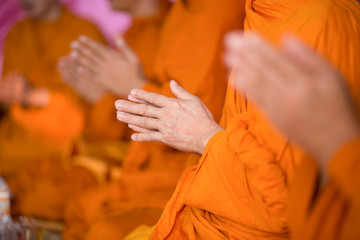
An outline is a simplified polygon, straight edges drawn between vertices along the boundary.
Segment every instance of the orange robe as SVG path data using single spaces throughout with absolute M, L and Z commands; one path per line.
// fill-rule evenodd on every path
M 8 112 L 0 122 L 0 169 L 10 186 L 17 201 L 17 211 L 22 214 L 53 219 L 61 218 L 65 200 L 81 189 L 85 189 L 96 184 L 94 177 L 83 169 L 76 168 L 70 171 L 70 163 L 62 161 L 64 152 L 75 137 L 81 134 L 86 125 L 86 114 L 90 106 L 67 85 L 61 79 L 56 69 L 57 62 L 60 56 L 67 55 L 70 51 L 70 43 L 81 35 L 86 35 L 104 43 L 103 37 L 94 25 L 71 14 L 64 8 L 58 20 L 46 22 L 28 18 L 16 24 L 11 30 L 6 39 L 4 54 L 4 76 L 12 72 L 18 72 L 23 75 L 31 86 L 37 88 L 47 88 L 50 92 L 50 103 L 44 108 L 26 107 L 16 104 L 11 105 Z M 58 187 L 51 189 L 50 185 Z M 34 168 L 39 170 L 34 172 Z
M 292 239 L 307 240 L 324 239 L 329 240 L 344 239 L 360 239 L 360 230 L 358 226 L 360 219 L 360 170 L 359 166 L 360 154 L 360 138 L 359 138 L 345 145 L 331 160 L 328 168 L 329 182 L 323 188 L 319 187 L 319 170 L 315 161 L 309 158 L 305 159 L 302 163 L 291 186 L 290 209 L 290 222 Z
M 64 232 L 64 239 L 120 239 L 139 224 L 155 224 L 163 208 L 170 197 L 182 172 L 187 164 L 187 159 L 191 154 L 178 152 L 160 143 L 145 143 L 131 142 L 129 150 L 124 162 L 120 178 L 106 187 L 82 194 L 76 199 L 69 203 L 66 213 L 66 228 Z M 238 7 L 238 0 L 202 0 L 182 1 L 178 0 L 174 5 L 164 25 L 160 38 L 155 61 L 155 77 L 145 84 L 144 89 L 167 95 L 172 95 L 169 88 L 169 80 L 174 79 L 191 92 L 197 95 L 207 104 L 214 115 L 215 119 L 219 119 L 224 99 L 226 84 L 226 69 L 221 60 L 222 48 L 222 40 L 225 33 L 234 29 L 241 29 L 244 17 L 244 10 Z
M 217 133 L 209 141 L 198 165 L 190 168 L 184 172 L 172 197 L 168 203 L 150 239 L 288 239 L 288 207 L 289 181 L 293 176 L 302 158 L 302 151 L 280 135 L 241 92 L 235 90 L 229 84 L 221 124 L 226 129 Z M 245 31 L 257 31 L 276 43 L 283 32 L 293 32 L 325 56 L 347 76 L 354 95 L 358 91 L 360 55 L 359 29 L 360 25 L 359 3 L 349 0 L 285 1 L 257 0 L 248 0 L 245 6 L 246 10 Z
M 122 124 L 117 121 L 114 109 L 115 96 L 107 94 L 95 104 L 86 106 L 84 117 L 86 121 L 81 133 L 82 137 L 76 139 L 69 144 L 70 146 L 64 151 L 61 163 L 52 160 L 61 158 L 61 156 L 54 156 L 48 161 L 44 160 L 40 161 L 36 161 L 27 165 L 22 169 L 16 172 L 16 175 L 8 181 L 15 192 L 21 194 L 17 204 L 19 209 L 14 209 L 22 214 L 31 215 L 45 218 L 56 219 L 62 219 L 64 206 L 67 200 L 82 189 L 86 189 L 88 187 L 82 187 L 82 182 L 78 180 L 82 178 L 87 178 L 91 179 L 92 185 L 102 184 L 108 180 L 109 176 L 118 174 L 119 166 L 126 152 L 128 144 L 126 140 L 128 129 L 126 124 Z M 168 1 L 162 1 L 159 7 L 159 12 L 156 16 L 139 19 L 135 19 L 133 24 L 124 37 L 128 43 L 139 55 L 140 61 L 145 67 L 145 74 L 149 77 L 153 76 L 152 70 L 153 60 L 160 29 L 169 7 Z M 45 169 L 37 172 L 33 170 L 37 165 L 41 165 L 40 169 Z M 100 38 L 92 37 L 101 42 Z M 42 202 L 41 206 L 35 203 L 38 202 Z M 56 124 L 56 118 L 53 122 Z

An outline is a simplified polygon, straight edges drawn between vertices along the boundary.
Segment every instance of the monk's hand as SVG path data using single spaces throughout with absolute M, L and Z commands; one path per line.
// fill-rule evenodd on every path
M 146 79 L 143 73 L 141 64 L 136 54 L 127 44 L 123 38 L 119 37 L 116 40 L 117 51 L 106 46 L 96 41 L 84 36 L 81 36 L 78 41 L 73 42 L 71 46 L 73 50 L 70 56 L 75 60 L 77 72 L 98 83 L 103 85 L 109 91 L 121 97 L 126 97 L 132 89 L 141 88 L 146 81 Z
M 69 85 L 81 96 L 90 103 L 95 103 L 99 101 L 106 93 L 106 89 L 100 84 L 90 79 L 84 75 L 78 73 L 76 64 L 72 58 L 66 57 L 61 57 L 58 62 L 57 69 L 61 76 L 63 81 Z
M 181 151 L 192 152 L 202 154 L 208 141 L 214 134 L 222 129 L 214 120 L 210 112 L 198 97 L 194 96 L 178 85 L 175 81 L 170 81 L 170 87 L 176 98 L 170 98 L 156 93 L 152 93 L 137 89 L 131 91 L 129 98 L 132 102 L 122 100 L 118 100 L 115 104 L 117 111 L 117 116 L 118 120 L 123 122 L 128 123 L 129 127 L 138 132 L 132 135 L 133 141 L 139 141 L 162 142 L 172 147 Z
M 0 82 L 0 102 L 8 105 L 13 104 L 20 104 L 28 106 L 43 107 L 47 105 L 49 100 L 49 93 L 47 89 L 35 88 L 30 87 L 27 83 L 26 79 L 22 74 L 18 73 L 11 73 L 4 77 Z
M 263 110 L 276 126 L 292 139 L 298 143 L 318 159 L 320 167 L 325 168 L 330 158 L 338 149 L 343 144 L 359 135 L 360 131 L 359 122 L 353 102 L 344 80 L 339 73 L 322 58 L 306 47 L 293 36 L 284 37 L 281 48 L 277 49 L 259 36 L 254 34 L 244 35 L 237 33 L 230 33 L 226 39 L 226 48 L 225 59 L 228 65 L 235 69 L 235 87 L 242 90 Z

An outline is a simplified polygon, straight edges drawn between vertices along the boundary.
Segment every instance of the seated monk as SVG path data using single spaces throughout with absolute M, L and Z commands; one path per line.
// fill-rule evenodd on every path
M 68 205 L 65 218 L 66 222 L 66 227 L 63 235 L 64 239 L 121 239 L 136 226 L 142 224 L 155 224 L 172 193 L 181 174 L 186 167 L 189 154 L 174 150 L 161 143 L 147 143 L 131 142 L 129 150 L 122 165 L 120 177 L 106 186 L 81 194 Z M 215 119 L 219 120 L 225 94 L 227 70 L 221 60 L 222 47 L 221 42 L 225 33 L 232 29 L 241 29 L 244 17 L 244 9 L 237 8 L 238 0 L 197 0 L 185 1 L 181 0 L 175 2 L 161 32 L 154 65 L 155 78 L 144 79 L 141 88 L 172 96 L 168 83 L 173 78 L 179 79 L 182 84 L 190 89 L 192 93 L 196 94 L 210 107 Z M 127 96 L 131 90 L 121 86 L 129 84 L 121 81 L 130 81 L 132 76 L 142 76 L 138 72 L 138 65 L 133 65 L 134 56 L 129 49 L 123 47 L 120 52 L 125 55 L 120 62 L 131 60 L 125 66 L 130 70 L 135 66 L 134 72 L 119 75 L 113 78 L 102 79 L 118 96 Z M 112 68 L 124 69 L 115 64 Z M 126 42 L 122 41 L 120 43 L 126 46 Z
M 67 59 L 63 57 L 59 61 L 58 68 L 62 74 L 63 79 L 81 96 L 88 102 L 85 113 L 86 121 L 82 131 L 80 140 L 76 139 L 65 152 L 63 161 L 42 161 L 27 165 L 16 172 L 8 181 L 16 195 L 21 195 L 17 201 L 20 213 L 50 219 L 62 219 L 64 205 L 68 199 L 82 189 L 76 185 L 84 174 L 93 181 L 92 185 L 97 185 L 105 182 L 112 169 L 107 165 L 118 164 L 118 160 L 123 158 L 128 145 L 118 140 L 123 138 L 127 129 L 126 125 L 118 124 L 113 108 L 113 103 L 116 98 L 113 94 L 109 94 L 105 87 L 101 86 L 95 81 L 84 78 L 82 74 L 78 75 L 78 70 L 71 67 L 79 67 L 75 61 L 69 63 Z M 134 49 L 139 52 L 139 57 L 145 68 L 145 76 L 152 76 L 151 67 L 161 26 L 169 6 L 167 1 L 146 1 L 146 4 L 139 4 L 139 8 L 133 9 L 137 14 L 132 26 L 124 37 Z M 105 46 L 102 40 L 94 35 L 89 34 L 81 36 L 95 42 L 98 51 L 105 49 L 108 57 L 114 56 L 113 51 Z M 98 77 L 105 77 L 100 74 L 108 74 L 109 70 L 103 68 Z M 124 8 L 134 4 L 124 1 Z M 76 48 L 76 44 L 81 44 L 73 41 L 71 45 Z M 121 6 L 120 2 L 114 2 L 114 6 Z M 50 159 L 59 158 L 62 156 L 54 156 Z M 71 40 L 78 38 L 76 34 Z M 70 40 L 66 42 L 70 47 Z M 114 59 L 109 59 L 111 63 Z M 63 50 L 62 54 L 67 53 Z M 103 129 L 112 129 L 106 131 Z
M 6 39 L 4 50 L 4 66 L 3 71 L 4 77 L 0 83 L 0 101 L 2 106 L 6 111 L 0 122 L 0 165 L 1 173 L 8 182 L 14 194 L 18 214 L 55 219 L 61 218 L 64 201 L 80 190 L 85 189 L 96 184 L 96 179 L 84 169 L 74 168 L 71 173 L 67 169 L 68 163 L 64 161 L 62 156 L 74 138 L 82 132 L 85 126 L 85 114 L 90 104 L 77 94 L 66 84 L 62 82 L 60 76 L 56 70 L 57 61 L 61 55 L 69 54 L 69 43 L 82 34 L 104 42 L 102 35 L 94 25 L 73 15 L 63 8 L 58 0 L 21 0 L 21 5 L 27 14 L 26 18 L 15 25 L 10 31 Z M 52 177 L 54 182 L 52 185 L 57 184 L 60 189 L 55 191 L 51 186 L 43 181 L 43 176 Z M 95 95 L 99 95 L 99 90 L 90 90 Z M 67 179 L 61 184 L 60 179 Z
M 288 183 L 294 175 L 303 156 L 303 151 L 295 144 L 276 130 L 271 124 L 242 92 L 232 87 L 234 75 L 241 78 L 247 69 L 247 61 L 252 62 L 255 58 L 252 53 L 257 48 L 256 39 L 249 37 L 246 54 L 246 60 L 241 72 L 234 71 L 231 76 L 220 126 L 215 122 L 200 100 L 173 81 L 170 85 L 176 99 L 137 89 L 131 91 L 129 98 L 132 102 L 120 100 L 116 102 L 119 120 L 128 123 L 131 128 L 138 132 L 131 136 L 134 141 L 160 141 L 183 151 L 196 152 L 203 155 L 198 164 L 184 172 L 172 197 L 168 203 L 150 239 L 289 239 L 288 205 L 287 201 L 290 189 Z M 353 1 L 325 1 L 321 0 L 309 2 L 297 1 L 280 2 L 268 0 L 258 1 L 248 0 L 246 4 L 245 35 L 250 31 L 256 31 L 277 44 L 281 33 L 288 31 L 299 36 L 318 52 L 327 58 L 348 78 L 347 82 L 351 89 L 353 95 L 357 95 L 360 73 L 358 67 L 360 56 L 354 53 L 359 51 L 360 45 L 358 41 L 360 24 L 359 5 Z M 328 33 L 335 33 L 330 38 Z M 258 74 L 257 71 L 248 74 Z M 345 51 L 338 52 L 340 48 Z
M 357 108 L 359 104 L 350 94 L 341 75 L 323 59 L 307 48 L 294 37 L 285 38 L 279 51 L 257 36 L 256 48 L 249 46 L 249 41 L 242 38 L 241 34 L 233 34 L 228 37 L 228 47 L 226 58 L 230 66 L 240 72 L 247 73 L 236 76 L 234 86 L 238 89 L 242 89 L 252 101 L 258 105 L 278 129 L 304 148 L 313 157 L 304 159 L 291 185 L 290 222 L 292 239 L 303 239 L 307 240 L 324 239 L 360 239 L 360 230 L 357 225 L 360 219 L 359 205 L 360 201 L 359 181 L 360 171 L 358 164 L 360 157 L 359 149 L 360 123 Z M 246 57 L 251 55 L 254 61 L 247 61 Z
M 126 32 L 123 37 L 117 35 L 115 43 L 117 49 L 113 49 L 94 39 L 82 36 L 71 44 L 73 50 L 69 56 L 61 58 L 58 65 L 59 71 L 63 78 L 73 89 L 86 98 L 89 95 L 88 88 L 94 85 L 102 89 L 106 89 L 106 94 L 99 100 L 94 105 L 89 114 L 88 121 L 88 126 L 84 135 L 85 140 L 89 141 L 101 139 L 125 140 L 129 140 L 129 136 L 127 126 L 116 121 L 116 116 L 113 110 L 113 104 L 116 99 L 122 96 L 126 96 L 133 87 L 138 87 L 142 85 L 146 78 L 150 79 L 154 78 L 154 60 L 159 38 L 161 28 L 171 5 L 168 0 L 146 0 L 137 1 L 115 0 L 111 2 L 113 10 L 126 12 L 130 14 L 133 18 L 131 26 Z M 113 88 L 108 82 L 118 80 L 117 88 Z M 119 78 L 124 81 L 118 81 Z

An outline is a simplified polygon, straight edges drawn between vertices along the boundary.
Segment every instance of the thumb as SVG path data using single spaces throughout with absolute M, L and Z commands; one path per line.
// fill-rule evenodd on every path
M 127 59 L 132 60 L 136 60 L 137 58 L 137 54 L 131 48 L 127 43 L 124 38 L 120 35 L 118 35 L 117 37 L 116 35 L 115 42 L 116 46 L 119 52 L 123 54 Z
M 182 99 L 187 100 L 185 99 L 190 99 L 194 98 L 194 95 L 193 95 L 187 91 L 182 87 L 174 80 L 171 80 L 170 83 L 170 88 L 172 92 L 178 99 Z

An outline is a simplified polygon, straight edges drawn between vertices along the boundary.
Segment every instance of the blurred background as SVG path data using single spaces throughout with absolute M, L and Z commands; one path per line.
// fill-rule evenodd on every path
M 131 18 L 126 14 L 113 11 L 110 6 L 108 0 L 63 0 L 64 4 L 76 15 L 86 19 L 94 23 L 102 32 L 106 38 L 109 44 L 113 45 L 113 38 L 115 34 L 122 34 L 128 29 L 131 24 Z M 0 77 L 2 73 L 3 53 L 3 44 L 7 33 L 12 26 L 18 21 L 24 17 L 23 13 L 20 9 L 18 0 L 0 0 Z

